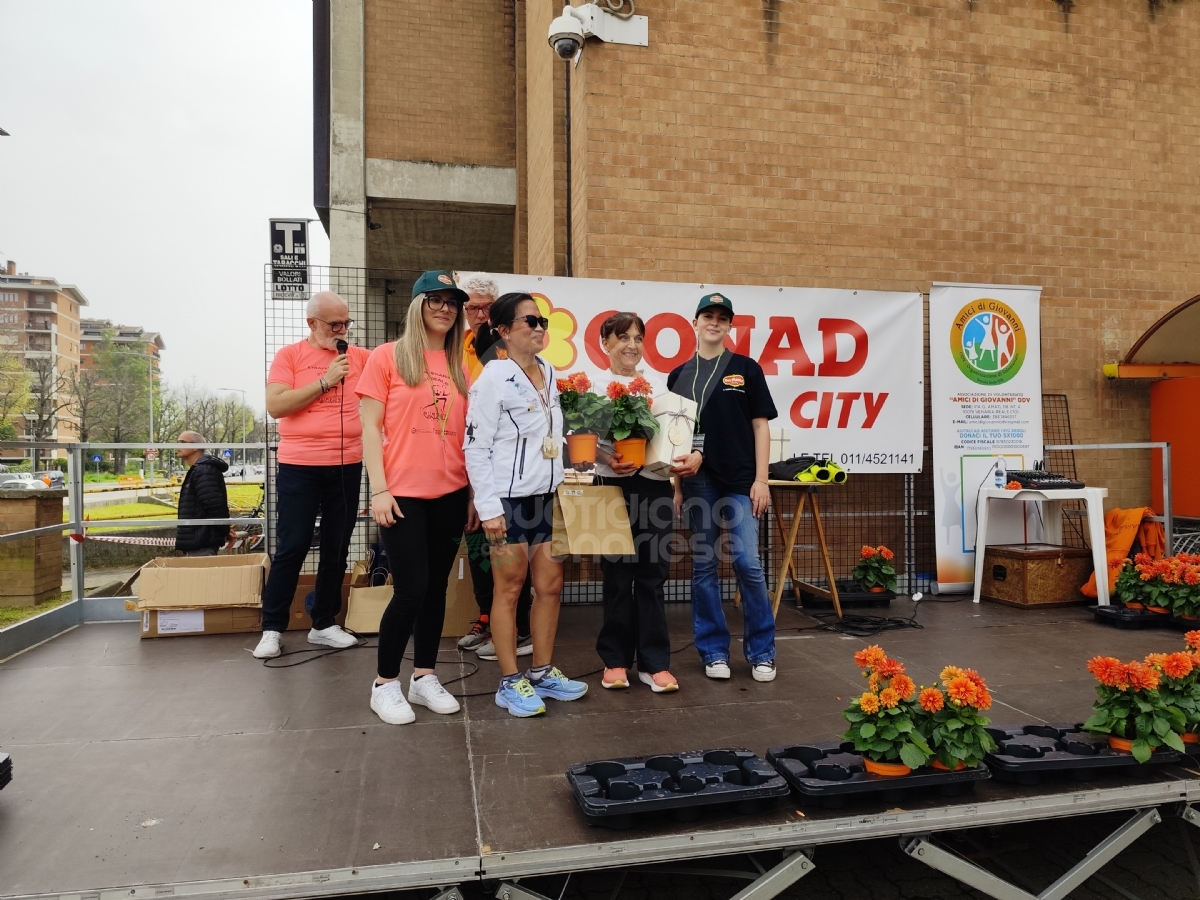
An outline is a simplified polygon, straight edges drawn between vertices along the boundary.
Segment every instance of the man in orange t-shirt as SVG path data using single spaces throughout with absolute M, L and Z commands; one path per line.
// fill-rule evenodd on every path
M 347 340 L 352 323 L 346 301 L 333 292 L 319 292 L 309 300 L 306 319 L 310 332 L 306 339 L 282 348 L 271 363 L 266 386 L 267 412 L 278 421 L 280 440 L 278 450 L 276 547 L 263 597 L 263 634 L 253 656 L 264 659 L 280 656 L 282 632 L 286 631 L 300 570 L 311 544 L 317 516 L 321 517 L 320 551 L 309 643 L 338 648 L 353 646 L 358 641 L 334 622 L 341 605 L 341 591 L 359 500 L 363 453 L 358 399 L 354 391 L 370 353 L 364 348 L 347 345 L 341 353 L 338 344 Z
M 488 361 L 507 358 L 503 340 L 493 333 L 485 336 L 492 341 L 481 355 L 477 352 L 477 342 L 488 324 L 491 306 L 500 294 L 495 280 L 483 275 L 469 277 L 461 286 L 469 298 L 463 309 L 467 331 L 464 342 L 464 362 L 472 382 L 478 378 Z M 494 589 L 487 540 L 477 524 L 466 536 L 472 579 L 473 591 L 480 614 L 457 644 L 461 650 L 474 650 L 482 659 L 496 659 L 490 633 L 490 614 Z M 532 600 L 531 581 L 528 575 L 519 596 L 516 617 L 518 636 L 518 655 L 532 654 L 530 615 Z

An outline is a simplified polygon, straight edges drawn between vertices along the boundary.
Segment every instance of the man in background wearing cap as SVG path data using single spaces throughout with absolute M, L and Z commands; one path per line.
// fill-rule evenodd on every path
M 692 597 L 695 643 L 710 679 L 730 679 L 730 635 L 723 610 L 718 575 L 718 548 L 728 547 L 741 596 L 744 619 L 743 649 L 756 681 L 769 682 L 775 680 L 775 622 L 758 551 L 758 520 L 770 505 L 767 475 L 770 442 L 769 421 L 778 416 L 759 363 L 724 347 L 733 322 L 733 304 L 724 294 L 704 295 L 696 309 L 697 352 L 693 358 L 669 373 L 667 389 L 697 402 L 698 411 L 693 452 L 676 458 L 675 504 L 687 518 L 692 535 L 693 570 Z M 727 546 L 720 543 L 722 527 L 729 533 Z
M 278 420 L 279 441 L 278 450 L 276 547 L 263 597 L 263 634 L 253 656 L 264 659 L 280 656 L 282 632 L 286 631 L 299 574 L 310 548 L 318 514 L 321 518 L 320 550 L 309 643 L 345 649 L 358 641 L 336 624 L 351 536 L 356 522 L 362 469 L 362 427 L 355 388 L 370 353 L 365 348 L 349 346 L 339 353 L 338 342 L 346 342 L 352 322 L 346 301 L 334 292 L 320 292 L 311 296 L 305 316 L 310 333 L 305 339 L 282 348 L 273 359 L 266 385 L 267 413 Z

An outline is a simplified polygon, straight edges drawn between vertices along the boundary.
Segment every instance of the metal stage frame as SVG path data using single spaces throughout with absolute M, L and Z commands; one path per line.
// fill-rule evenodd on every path
M 842 697 L 862 687 L 850 654 L 868 641 L 810 629 L 811 621 L 785 605 L 780 611 L 779 679 L 755 686 L 737 664 L 731 683 L 710 683 L 683 641 L 671 666 L 684 688 L 674 695 L 596 690 L 577 704 L 557 704 L 536 721 L 513 720 L 491 702 L 492 670 L 463 683 L 470 696 L 458 716 L 419 715 L 417 724 L 396 728 L 377 722 L 362 696 L 376 659 L 370 650 L 339 653 L 285 671 L 266 671 L 247 654 L 255 634 L 138 640 L 135 624 L 84 624 L 0 664 L 0 749 L 14 758 L 14 780 L 0 795 L 0 900 L 271 900 L 343 896 L 418 888 L 439 889 L 442 900 L 462 894 L 458 886 L 483 881 L 503 900 L 539 900 L 523 879 L 574 872 L 667 866 L 669 871 L 713 857 L 748 857 L 755 870 L 703 869 L 712 876 L 744 880 L 735 900 L 767 900 L 819 867 L 815 847 L 893 837 L 910 857 L 1000 900 L 1030 900 L 1035 896 L 945 848 L 938 836 L 969 829 L 1127 811 L 1131 817 L 1036 898 L 1060 900 L 1164 816 L 1200 825 L 1200 769 L 1171 766 L 1089 782 L 1052 781 L 1032 788 L 991 780 L 958 799 L 923 795 L 868 800 L 835 811 L 788 802 L 748 816 L 716 811 L 693 822 L 654 820 L 627 832 L 587 827 L 575 806 L 562 773 L 574 761 L 740 743 L 759 753 L 784 742 L 826 739 L 841 730 Z M 1079 608 L 1026 612 L 989 604 L 925 603 L 891 610 L 893 615 L 918 615 L 925 629 L 888 633 L 880 642 L 926 684 L 945 661 L 973 662 L 992 676 L 994 722 L 1075 720 L 1091 703 L 1091 679 L 1063 675 L 1103 649 L 1126 659 L 1175 642 L 1178 634 L 1106 630 Z M 593 668 L 598 609 L 576 606 L 563 611 L 558 663 L 579 675 Z M 675 635 L 686 634 L 687 610 L 672 606 L 668 615 Z M 447 667 L 463 675 L 470 671 L 447 639 Z M 437 760 L 439 778 L 425 776 L 427 760 Z M 728 607 L 731 628 L 740 631 L 739 612 Z M 163 829 L 138 822 L 161 815 Z M 289 633 L 286 650 L 304 645 Z M 374 860 L 373 839 L 387 844 Z

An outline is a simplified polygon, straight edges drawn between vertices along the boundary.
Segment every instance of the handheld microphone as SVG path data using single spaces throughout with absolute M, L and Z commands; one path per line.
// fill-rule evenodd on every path
M 345 355 L 348 350 L 348 345 L 347 341 L 343 339 L 336 340 L 336 347 L 338 355 Z

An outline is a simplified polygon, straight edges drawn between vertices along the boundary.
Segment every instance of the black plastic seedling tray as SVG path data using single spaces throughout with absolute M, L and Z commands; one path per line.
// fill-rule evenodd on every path
M 12 762 L 11 757 L 4 753 L 0 753 L 0 789 L 3 789 L 12 779 Z
M 825 808 L 841 808 L 852 798 L 878 797 L 888 802 L 898 799 L 909 791 L 920 789 L 932 789 L 942 796 L 957 796 L 973 790 L 976 782 L 990 778 L 990 771 L 983 766 L 951 772 L 925 767 L 919 768 L 904 776 L 881 776 L 866 772 L 862 756 L 855 752 L 852 742 L 829 741 L 820 743 L 775 747 L 768 750 L 767 759 L 787 780 L 802 802 L 818 803 Z
M 1104 606 L 1094 605 L 1088 607 L 1097 622 L 1124 629 L 1137 629 L 1178 627 L 1172 616 L 1149 612 L 1143 609 L 1129 609 L 1118 605 Z
M 842 608 L 887 608 L 896 596 L 895 592 L 889 591 L 875 593 L 864 591 L 852 581 L 839 581 L 835 581 L 838 590 L 839 602 Z M 815 594 L 800 583 L 801 606 L 806 609 L 833 610 L 832 600 Z
M 1148 777 L 1152 766 L 1179 762 L 1183 756 L 1170 748 L 1157 750 L 1146 763 L 1140 763 L 1128 752 L 1110 749 L 1106 736 L 1084 732 L 1080 724 L 1037 724 L 1002 727 L 988 727 L 988 731 L 997 743 L 997 749 L 985 757 L 985 762 L 997 779 L 1029 785 L 1040 783 L 1045 776 L 1062 776 L 1081 781 L 1090 780 L 1112 772 L 1137 777 Z
M 733 804 L 739 813 L 757 812 L 790 792 L 786 781 L 767 763 L 749 751 L 737 747 L 585 762 L 570 766 L 566 774 L 573 793 L 588 823 L 616 828 L 630 827 L 643 814 L 667 812 L 677 819 L 685 821 L 697 818 L 701 807 Z

